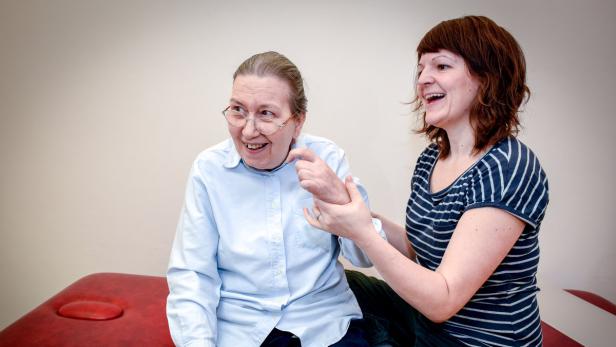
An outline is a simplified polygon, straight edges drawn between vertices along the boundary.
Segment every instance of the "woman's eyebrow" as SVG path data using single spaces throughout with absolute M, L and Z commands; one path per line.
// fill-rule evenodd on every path
M 277 111 L 278 111 L 282 108 L 281 107 L 275 104 L 269 103 L 265 103 L 257 105 L 257 108 L 261 109 L 264 108 L 269 108 L 274 109 Z M 234 98 L 230 98 L 230 103 L 236 104 L 243 107 L 246 107 L 242 102 Z
M 272 108 L 279 109 L 280 107 L 278 105 L 269 103 L 263 103 L 265 104 L 261 104 L 260 107 L 265 108 Z
M 230 102 L 233 103 L 239 104 L 239 105 L 243 106 L 243 103 L 236 99 L 232 98 L 230 98 Z
M 434 56 L 429 59 L 428 62 L 433 62 L 438 59 L 443 58 L 451 61 L 455 61 L 453 58 L 447 55 L 443 54 L 439 54 L 439 55 Z M 419 66 L 423 67 L 423 64 L 419 62 L 417 66 Z
M 444 59 L 452 60 L 452 58 L 447 55 L 443 54 L 441 54 L 434 56 L 431 60 L 433 61 L 440 58 L 446 58 Z

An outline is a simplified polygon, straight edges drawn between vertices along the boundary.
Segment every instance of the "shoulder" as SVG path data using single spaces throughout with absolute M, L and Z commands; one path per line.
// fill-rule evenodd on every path
M 479 173 L 481 176 L 492 175 L 498 175 L 504 178 L 519 175 L 537 174 L 541 176 L 545 176 L 538 159 L 531 149 L 519 140 L 513 137 L 509 137 L 501 141 L 491 148 L 477 164 L 474 171 Z
M 471 207 L 492 206 L 503 208 L 533 225 L 539 225 L 548 202 L 548 182 L 547 177 L 534 153 L 523 143 L 516 138 L 510 137 L 496 144 L 477 164 L 469 173 L 472 177 L 470 181 L 468 196 Z
M 307 148 L 313 151 L 320 157 L 324 159 L 332 156 L 336 157 L 340 160 L 344 155 L 344 150 L 331 140 L 323 137 L 307 134 L 302 134 L 297 138 L 295 146 L 299 148 Z
M 302 133 L 297 139 L 295 144 L 299 147 L 306 147 L 311 149 L 318 148 L 335 148 L 339 149 L 339 147 L 331 140 L 324 137 L 317 136 L 309 134 Z
M 432 168 L 438 159 L 439 153 L 438 144 L 432 143 L 425 148 L 419 156 L 416 162 L 415 168 L 413 176 L 428 176 L 430 173 Z
M 518 139 L 513 137 L 509 137 L 502 140 L 493 147 L 481 161 L 487 164 L 496 163 L 509 166 L 529 162 L 533 162 L 537 161 L 537 164 L 539 164 L 536 156 L 531 149 Z
M 193 163 L 193 168 L 198 169 L 200 171 L 218 168 L 223 168 L 224 165 L 235 159 L 235 156 L 239 156 L 236 151 L 232 140 L 229 138 L 204 150 L 198 154 Z
M 431 143 L 422 151 L 418 158 L 418 162 L 421 161 L 430 161 L 435 162 L 438 158 L 440 152 L 437 144 L 435 143 Z

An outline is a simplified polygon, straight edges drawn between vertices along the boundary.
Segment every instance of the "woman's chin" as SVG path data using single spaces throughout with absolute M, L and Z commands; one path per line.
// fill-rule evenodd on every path
M 426 115 L 425 120 L 426 124 L 427 124 L 434 127 L 440 128 L 442 126 L 438 126 L 443 122 L 441 121 L 443 120 L 438 117 L 434 116 L 430 116 Z
M 274 169 L 280 165 L 282 163 L 276 163 L 275 164 L 273 160 L 262 161 L 264 160 L 256 160 L 244 159 L 244 163 L 254 169 L 265 171 L 273 170 Z

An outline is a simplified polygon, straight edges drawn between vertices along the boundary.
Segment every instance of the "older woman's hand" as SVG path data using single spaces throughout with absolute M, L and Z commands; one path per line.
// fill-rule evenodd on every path
M 342 237 L 353 240 L 361 246 L 363 236 L 374 236 L 379 234 L 369 232 L 373 227 L 370 209 L 365 204 L 361 195 L 350 175 L 345 180 L 345 187 L 351 200 L 349 203 L 343 205 L 327 203 L 315 198 L 315 204 L 312 213 L 306 208 L 304 210 L 304 215 L 309 224 L 317 228 L 328 231 Z
M 337 175 L 323 160 L 310 150 L 305 148 L 297 148 L 291 150 L 285 162 L 290 162 L 297 159 L 295 166 L 301 187 L 313 194 L 314 198 L 326 202 L 336 204 L 345 204 L 351 201 L 344 185 Z

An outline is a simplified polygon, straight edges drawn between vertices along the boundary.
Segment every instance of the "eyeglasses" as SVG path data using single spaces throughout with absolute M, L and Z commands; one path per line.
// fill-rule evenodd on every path
M 275 114 L 268 110 L 264 110 L 254 114 L 251 118 L 249 112 L 239 106 L 229 106 L 221 112 L 231 126 L 236 127 L 243 127 L 247 124 L 248 120 L 252 118 L 254 126 L 258 132 L 264 135 L 272 135 L 286 125 L 292 116 L 281 122 Z

